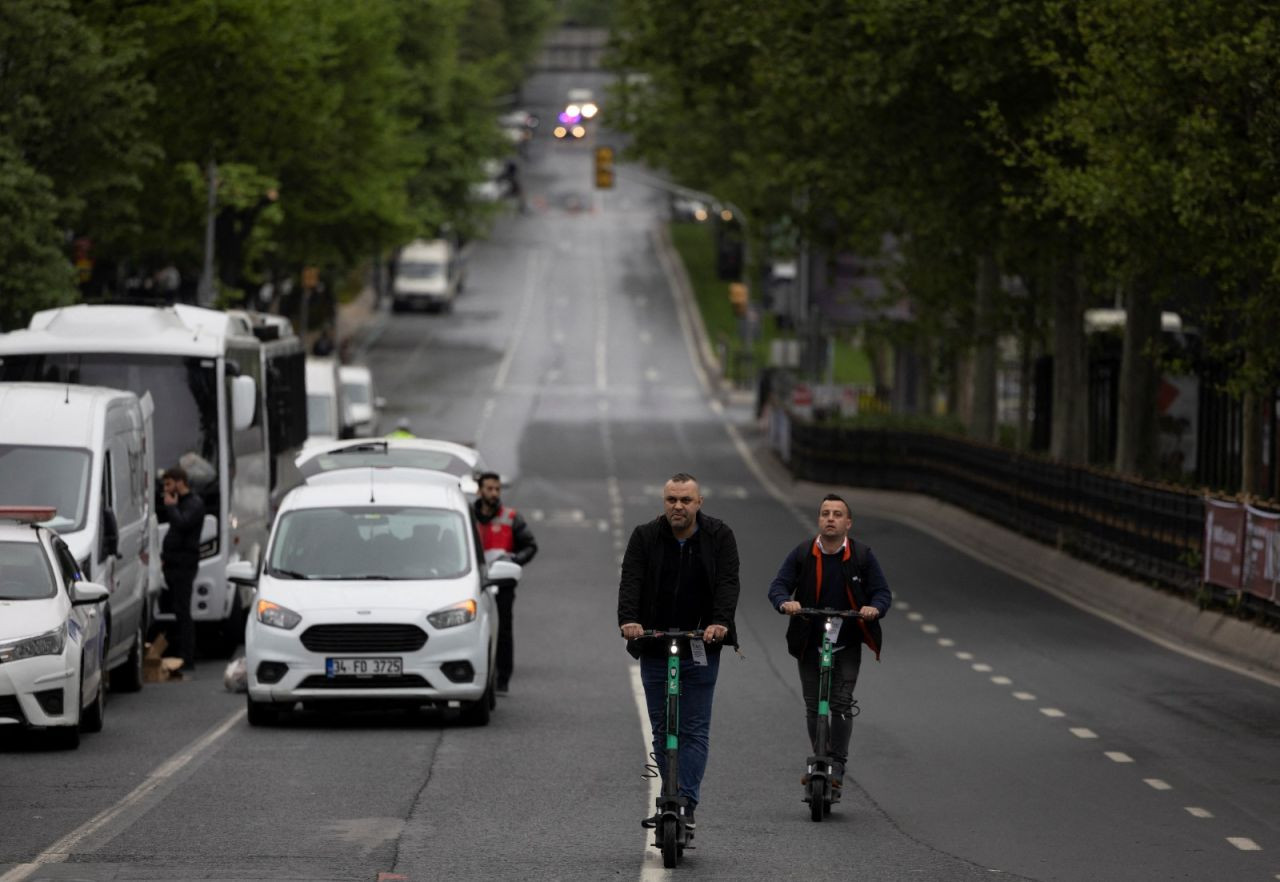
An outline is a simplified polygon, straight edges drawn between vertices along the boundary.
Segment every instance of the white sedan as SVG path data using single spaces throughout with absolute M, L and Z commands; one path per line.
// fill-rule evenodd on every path
M 454 475 L 468 499 L 474 500 L 478 492 L 477 475 L 489 470 L 478 450 L 470 446 L 442 440 L 419 438 L 389 438 L 385 439 L 357 439 L 319 444 L 305 449 L 294 461 L 305 481 L 321 473 L 356 468 L 379 467 L 396 467 L 428 470 Z M 504 477 L 504 485 L 511 483 Z
M 465 723 L 487 725 L 493 706 L 497 618 L 494 596 L 500 583 L 519 580 L 520 566 L 508 561 L 486 563 L 469 506 L 453 477 L 424 470 L 366 467 L 316 475 L 287 495 L 276 518 L 260 575 L 245 561 L 228 567 L 228 577 L 239 583 L 257 583 L 245 639 L 249 724 L 269 725 L 300 701 L 309 706 L 334 700 L 460 707 Z
M 107 588 L 81 580 L 77 563 L 63 541 L 53 531 L 37 525 L 56 516 L 50 508 L 0 507 L 0 730 L 16 727 L 44 729 L 60 747 L 75 748 L 80 744 L 80 731 L 95 732 L 102 729 L 105 707 L 103 607 L 109 596 Z

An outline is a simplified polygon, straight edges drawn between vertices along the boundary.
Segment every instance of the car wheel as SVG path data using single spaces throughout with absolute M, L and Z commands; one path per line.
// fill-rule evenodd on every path
M 125 663 L 112 671 L 110 675 L 110 684 L 112 691 L 124 693 L 138 692 L 143 688 L 144 678 L 145 632 L 144 626 L 140 621 L 135 632 L 133 645 Z
M 272 702 L 256 702 L 250 696 L 247 700 L 247 718 L 250 726 L 259 727 L 267 727 L 274 726 L 279 720 L 279 712 Z
M 100 732 L 103 727 L 105 716 L 106 690 L 106 678 L 100 667 L 98 685 L 96 689 L 96 693 L 88 707 L 81 704 L 79 726 L 80 730 L 91 733 Z M 80 701 L 83 702 L 83 681 L 84 661 L 82 657 L 80 696 Z
M 466 726 L 486 726 L 490 722 L 492 709 L 495 698 L 493 686 L 491 682 L 485 692 L 479 700 L 465 703 L 461 711 L 460 719 Z

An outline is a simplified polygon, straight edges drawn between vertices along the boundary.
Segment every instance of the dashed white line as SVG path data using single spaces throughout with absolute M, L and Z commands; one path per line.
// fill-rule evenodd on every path
M 1262 851 L 1261 846 L 1255 841 L 1247 837 L 1227 837 L 1227 841 L 1236 848 L 1242 851 Z
M 1032 693 L 1019 691 L 1012 693 L 1013 697 L 1021 701 L 1032 701 L 1036 700 L 1036 696 Z
M 938 633 L 939 629 L 938 626 L 931 624 L 925 624 L 921 626 L 922 632 L 928 634 L 933 634 Z
M 1155 778 L 1147 778 L 1143 781 L 1153 789 L 1160 791 L 1167 791 L 1172 789 L 1172 785 L 1161 779 Z
M 971 666 L 974 671 L 986 673 L 992 671 L 993 669 L 991 665 L 983 663 L 976 663 Z
M 1001 675 L 997 675 L 990 678 L 990 679 L 993 684 L 1006 686 L 1012 684 L 1011 678 Z
M 1107 751 L 1104 755 L 1114 762 L 1124 764 L 1134 762 L 1133 758 L 1124 752 L 1114 751 Z
M 910 603 L 904 601 L 896 601 L 894 605 L 901 611 L 905 611 L 911 609 Z
M 972 653 L 965 651 L 955 652 L 955 658 L 962 660 L 972 660 L 974 656 Z
M 1204 808 L 1196 806 L 1186 806 L 1184 810 L 1194 817 L 1204 819 L 1210 819 L 1214 817 L 1213 813 Z
M 907 616 L 908 620 L 915 622 L 921 621 L 924 617 L 921 613 L 915 612 L 910 612 Z
M 1040 708 L 1040 712 L 1047 717 L 1054 718 L 1061 718 L 1066 716 L 1065 712 L 1059 709 L 1050 707 Z
M 1087 740 L 1092 739 L 1097 739 L 1098 735 L 1091 729 L 1083 727 L 1073 727 L 1068 730 L 1078 738 Z
M 954 646 L 954 640 L 949 638 L 939 638 L 937 642 L 939 646 L 945 647 L 949 647 Z

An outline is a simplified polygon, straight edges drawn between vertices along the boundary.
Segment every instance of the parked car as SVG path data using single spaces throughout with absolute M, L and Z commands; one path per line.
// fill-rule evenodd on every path
M 157 515 L 152 396 L 114 389 L 46 383 L 0 383 L 0 505 L 41 504 L 56 512 L 46 524 L 65 541 L 84 579 L 108 586 L 111 595 L 102 620 L 107 640 L 105 662 L 114 691 L 136 691 L 142 689 L 145 642 L 152 605 L 161 588 Z
M 382 397 L 376 395 L 371 371 L 366 365 L 340 365 L 339 374 L 346 405 L 346 423 L 349 433 L 355 437 L 369 437 L 377 434 L 381 411 L 385 408 L 386 402 Z
M 318 474 L 355 468 L 392 467 L 422 469 L 454 475 L 468 500 L 474 500 L 478 492 L 476 476 L 489 469 L 477 449 L 462 444 L 434 439 L 405 438 L 401 439 L 378 439 L 340 442 L 310 447 L 299 455 L 295 463 L 304 480 Z
M 336 359 L 308 357 L 305 363 L 305 379 L 307 403 L 307 444 L 328 441 L 348 437 L 348 431 L 345 424 L 346 410 L 345 398 L 339 372 L 339 364 Z
M 96 732 L 103 728 L 106 692 L 104 610 L 109 595 L 106 587 L 83 580 L 74 557 L 58 534 L 39 524 L 53 519 L 57 513 L 52 507 L 0 507 L 0 727 L 44 728 L 61 748 L 78 748 L 81 732 Z
M 310 706 L 335 700 L 460 707 L 465 723 L 487 725 L 494 705 L 494 664 L 497 624 L 494 596 L 500 583 L 519 580 L 520 566 L 509 561 L 486 563 L 467 501 L 451 476 L 416 469 L 361 468 L 314 475 L 287 496 L 274 527 L 260 575 L 246 562 L 229 571 L 232 580 L 255 584 L 254 604 L 246 630 L 249 723 L 256 726 L 270 725 L 300 701 Z

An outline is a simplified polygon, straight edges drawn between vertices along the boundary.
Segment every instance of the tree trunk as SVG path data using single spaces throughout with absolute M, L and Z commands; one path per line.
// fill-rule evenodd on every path
M 1118 431 L 1115 469 L 1123 474 L 1145 477 L 1150 475 L 1157 457 L 1157 396 L 1159 377 L 1159 354 L 1161 327 L 1161 311 L 1146 277 L 1140 276 L 1131 281 L 1125 297 L 1126 307 L 1119 396 Z
M 1246 391 L 1243 397 L 1242 408 L 1241 492 L 1255 496 L 1267 496 L 1267 489 L 1262 486 L 1263 469 L 1262 464 L 1263 432 L 1263 408 L 1256 392 L 1251 389 Z
M 1055 459 L 1068 464 L 1084 464 L 1087 459 L 1087 422 L 1086 342 L 1083 321 L 1083 291 L 1075 256 L 1064 251 L 1054 260 L 1048 283 L 1050 287 L 1053 311 L 1053 364 L 1050 454 Z
M 973 384 L 971 420 L 969 424 L 970 436 L 981 441 L 994 442 L 996 435 L 997 332 L 996 305 L 1000 284 L 999 266 L 993 254 L 987 253 L 979 258 L 977 277 L 977 293 L 975 305 L 975 339 L 972 380 Z

